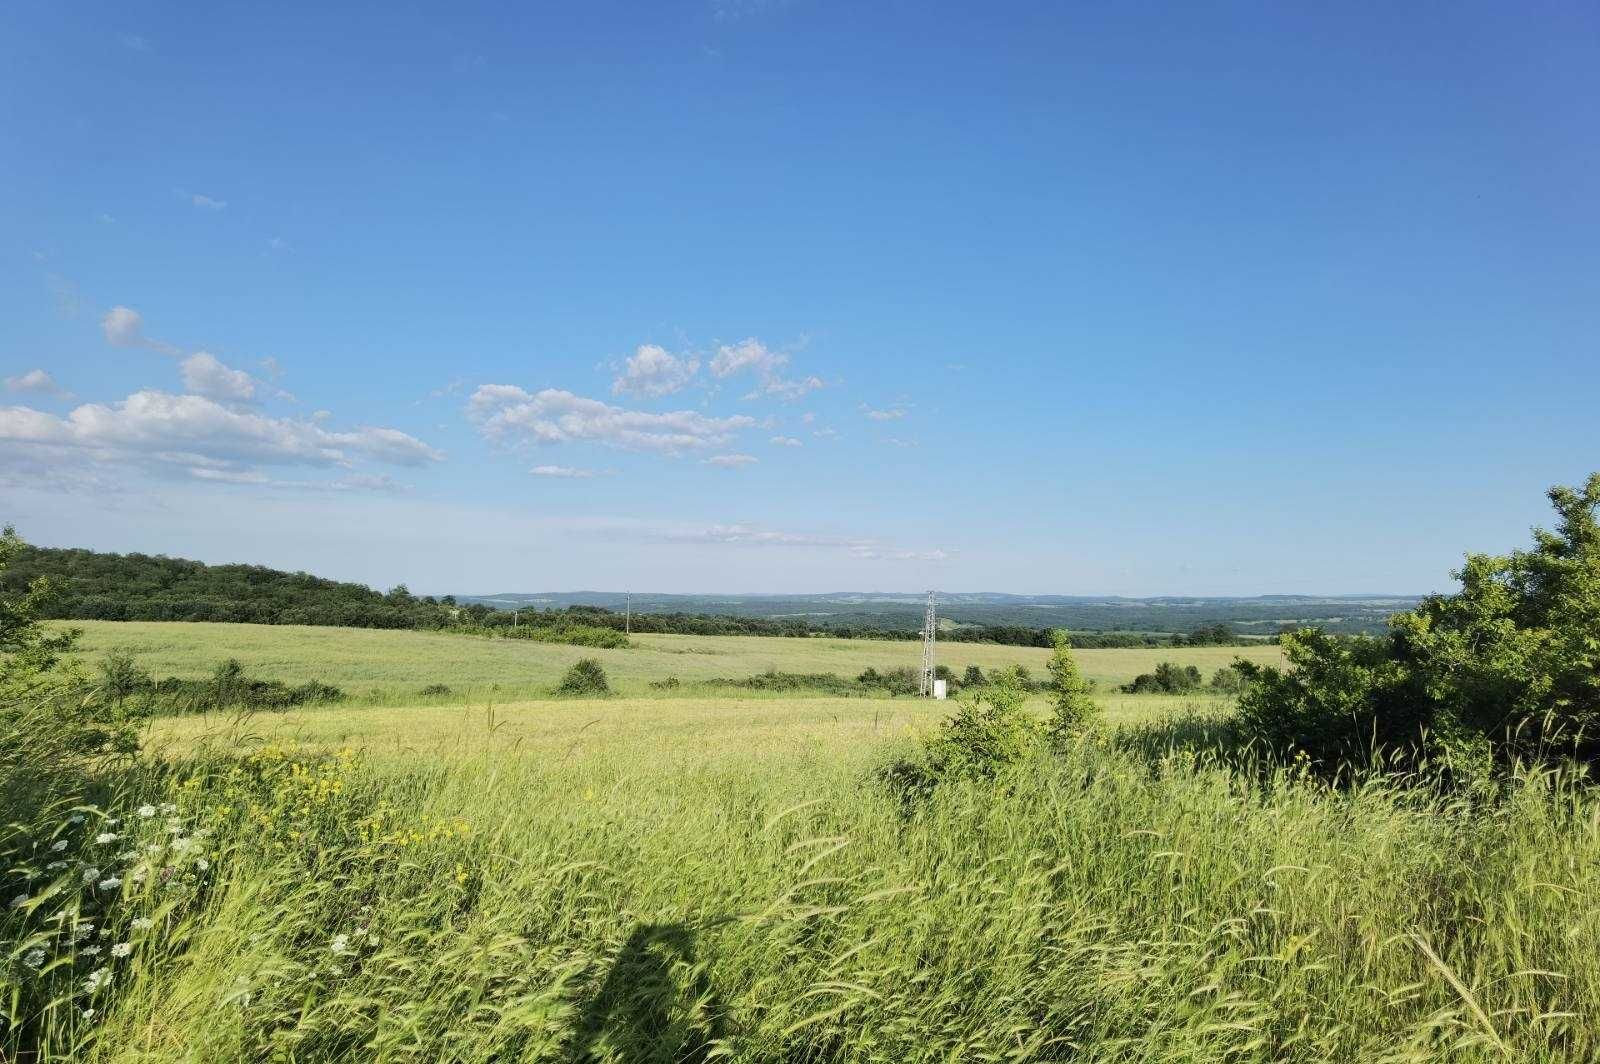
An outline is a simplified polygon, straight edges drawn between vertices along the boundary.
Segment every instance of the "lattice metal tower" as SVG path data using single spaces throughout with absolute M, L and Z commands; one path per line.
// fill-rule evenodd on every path
M 935 593 L 930 590 L 927 596 L 923 634 L 923 644 L 921 665 L 919 677 L 919 694 L 924 697 L 932 697 L 934 689 L 936 618 Z

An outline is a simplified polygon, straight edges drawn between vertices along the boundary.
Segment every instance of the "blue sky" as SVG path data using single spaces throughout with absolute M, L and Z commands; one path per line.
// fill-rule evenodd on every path
M 599 588 L 669 591 L 982 590 L 1093 594 L 1406 592 L 1441 588 L 1464 550 L 1512 548 L 1546 515 L 1542 490 L 1600 468 L 1593 413 L 1600 376 L 1600 13 L 1592 4 L 1280 5 L 931 4 L 761 0 L 563 5 L 21 3 L 0 11 L 0 514 L 35 542 L 256 562 L 433 592 Z

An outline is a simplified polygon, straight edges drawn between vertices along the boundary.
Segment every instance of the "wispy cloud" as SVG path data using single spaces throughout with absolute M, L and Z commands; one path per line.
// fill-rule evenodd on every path
M 14 393 L 39 395 L 60 398 L 70 398 L 70 393 L 60 387 L 50 374 L 41 367 L 22 374 L 5 378 L 4 383 L 6 390 Z
M 688 410 L 658 413 L 630 410 L 559 389 L 545 389 L 533 394 L 512 384 L 479 385 L 467 403 L 467 416 L 486 439 L 503 444 L 551 445 L 570 442 L 594 442 L 620 449 L 673 455 L 725 445 L 736 433 L 756 425 L 755 419 L 746 416 L 714 417 Z
M 750 399 L 770 397 L 786 401 L 793 401 L 824 386 L 822 379 L 814 375 L 801 378 L 788 378 L 782 375 L 790 360 L 790 354 L 769 348 L 758 339 L 752 337 L 735 344 L 719 346 L 710 363 L 710 372 L 719 379 L 747 373 L 752 374 L 757 378 L 757 386 L 743 398 Z
M 771 437 L 770 442 L 774 445 L 795 448 L 803 447 L 803 442 L 797 438 L 789 436 L 778 435 Z
M 881 409 L 863 405 L 861 409 L 867 418 L 877 421 L 890 421 L 903 419 L 907 413 L 905 409 L 897 406 L 885 409 Z
M 892 561 L 943 561 L 952 557 L 952 552 L 942 549 L 907 549 L 873 538 L 840 536 L 817 533 L 777 530 L 744 523 L 715 524 L 701 528 L 676 528 L 665 531 L 660 537 L 674 542 L 703 543 L 758 548 L 812 549 L 843 552 L 860 559 Z
M 588 479 L 608 475 L 607 471 L 556 465 L 539 465 L 528 470 L 531 475 L 548 478 L 571 479 Z
M 221 211 L 227 207 L 228 202 L 198 193 L 188 194 L 188 198 L 193 206 L 200 209 L 210 211 Z
M 731 469 L 744 467 L 755 464 L 759 461 L 755 456 L 739 453 L 731 453 L 712 456 L 703 460 L 704 464 Z

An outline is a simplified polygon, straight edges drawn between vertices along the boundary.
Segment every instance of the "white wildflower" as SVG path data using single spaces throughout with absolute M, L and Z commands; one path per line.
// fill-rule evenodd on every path
M 93 994 L 110 982 L 112 973 L 106 968 L 102 967 L 90 973 L 85 982 L 86 992 Z
M 169 802 L 161 803 L 161 812 L 164 814 L 171 814 L 176 811 L 177 807 L 174 803 Z
M 29 968 L 36 969 L 42 967 L 47 953 L 42 949 L 34 949 L 25 954 L 24 958 L 24 962 Z
M 147 819 L 156 816 L 156 808 L 148 803 L 137 808 L 137 813 L 139 817 Z
M 51 845 L 51 852 L 59 852 L 65 850 L 68 844 L 67 840 L 61 838 Z
M 131 944 L 126 942 L 113 945 L 110 951 L 112 956 L 120 958 L 129 956 L 132 950 Z
M 153 927 L 153 920 L 147 917 L 141 917 L 134 919 L 131 923 L 131 927 L 135 930 L 147 930 Z
M 83 814 L 74 814 L 69 819 L 69 823 L 73 825 L 78 825 L 83 823 L 85 818 Z
M 209 866 L 209 862 L 206 858 L 202 857 L 196 860 L 195 867 L 202 872 L 208 870 Z
M 196 845 L 193 839 L 185 837 L 180 837 L 173 840 L 171 844 L 172 850 L 178 853 L 186 853 L 192 850 Z
M 95 881 L 100 875 L 100 869 L 93 867 L 86 867 L 82 873 L 82 882 L 86 885 Z
M 10 901 L 10 908 L 19 908 L 27 904 L 30 900 L 30 895 L 24 893 L 16 896 Z
M 341 955 L 349 952 L 349 940 L 347 935 L 341 933 L 334 936 L 330 945 L 330 950 L 335 954 Z
M 49 863 L 46 867 L 46 871 L 57 871 L 67 866 L 67 861 L 58 860 Z
M 119 837 L 116 833 L 110 832 L 101 832 L 96 836 L 95 841 L 97 844 L 104 845 L 117 841 Z
M 82 948 L 80 951 L 84 956 L 94 957 L 99 955 L 102 949 L 97 945 L 91 945 Z
M 75 933 L 75 937 L 80 940 L 90 937 L 94 932 L 96 924 L 90 922 L 86 922 L 77 926 Z
M 92 1008 L 86 1008 L 81 1011 L 81 1015 L 84 1020 L 90 1020 L 94 1017 L 96 1010 Z
M 121 886 L 122 880 L 114 875 L 100 881 L 98 885 L 99 889 L 106 891 L 110 891 L 115 890 Z

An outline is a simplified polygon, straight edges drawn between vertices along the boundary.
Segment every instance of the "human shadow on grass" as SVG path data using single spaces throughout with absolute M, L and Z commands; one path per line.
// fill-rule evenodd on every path
M 626 1064 L 694 1064 L 705 1061 L 725 1036 L 722 1006 L 695 955 L 694 933 L 683 924 L 642 924 L 635 928 L 617 955 L 601 987 L 584 1006 L 570 1060 L 575 1064 L 606 1060 Z

